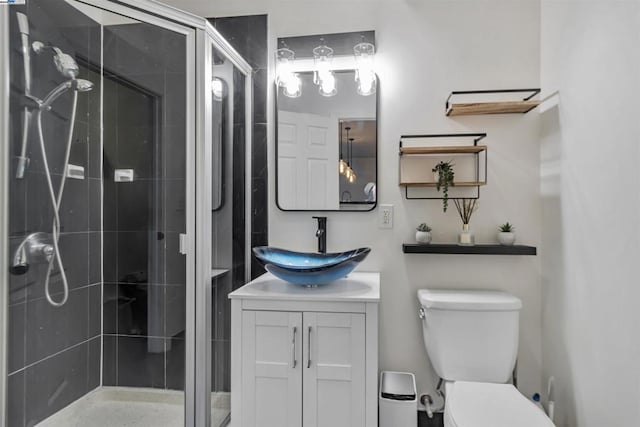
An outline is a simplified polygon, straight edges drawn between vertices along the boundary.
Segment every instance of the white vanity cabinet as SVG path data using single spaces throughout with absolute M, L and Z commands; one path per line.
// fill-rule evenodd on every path
M 323 287 L 307 288 L 292 285 L 266 274 L 232 293 L 232 335 L 231 426 L 236 427 L 377 427 L 378 330 L 379 273 L 352 273 L 349 277 Z

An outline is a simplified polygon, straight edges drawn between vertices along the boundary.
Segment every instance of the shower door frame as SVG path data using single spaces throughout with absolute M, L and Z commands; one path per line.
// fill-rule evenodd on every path
M 186 201 L 186 237 L 184 241 L 186 261 L 186 307 L 184 421 L 187 427 L 210 427 L 211 361 L 211 200 L 212 196 L 211 153 L 212 140 L 211 123 L 211 83 L 213 76 L 212 46 L 222 53 L 245 77 L 245 277 L 250 278 L 251 254 L 251 191 L 246 191 L 251 182 L 253 103 L 253 69 L 206 19 L 151 0 L 75 0 L 80 2 L 185 35 L 186 41 Z M 0 93 L 0 328 L 0 427 L 6 426 L 8 285 L 8 192 L 10 155 L 8 141 L 9 111 L 9 6 L 0 6 Z
M 195 366 L 196 372 L 205 373 L 195 377 L 196 418 L 195 425 L 201 427 L 211 426 L 211 371 L 212 349 L 211 345 L 212 327 L 212 296 L 211 257 L 212 219 L 211 215 L 212 201 L 212 145 L 213 137 L 211 124 L 213 109 L 212 101 L 213 59 L 213 48 L 223 55 L 245 78 L 244 92 L 245 110 L 245 242 L 245 278 L 250 278 L 251 254 L 251 191 L 247 191 L 251 183 L 253 103 L 253 70 L 251 66 L 208 21 L 204 20 L 204 28 L 198 30 L 197 42 L 199 55 L 197 59 L 198 77 L 197 101 L 198 105 L 198 141 L 196 153 L 197 182 L 202 184 L 197 186 L 196 226 L 199 231 L 196 236 L 196 263 L 198 267 L 196 275 L 196 309 Z
M 9 50 L 9 16 L 8 5 L 0 6 L 0 213 L 0 343 L 0 426 L 4 427 L 6 423 L 7 405 L 7 379 L 8 369 L 7 365 L 8 353 L 8 303 L 9 235 L 8 212 L 9 191 L 8 187 L 9 179 L 9 121 L 10 75 L 8 71 L 10 67 Z

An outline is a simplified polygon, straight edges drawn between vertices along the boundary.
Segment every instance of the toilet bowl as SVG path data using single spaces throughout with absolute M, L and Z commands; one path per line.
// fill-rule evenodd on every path
M 479 383 L 461 381 L 446 384 L 446 400 L 444 416 L 444 427 L 553 427 L 554 425 L 542 410 L 524 396 L 512 384 Z
M 518 298 L 504 292 L 468 290 L 440 290 L 424 289 L 418 291 L 424 340 L 428 355 L 436 372 L 445 382 L 444 427 L 550 427 L 554 425 L 544 412 L 517 390 L 513 385 L 509 384 L 516 360 L 518 345 L 519 312 L 523 304 Z

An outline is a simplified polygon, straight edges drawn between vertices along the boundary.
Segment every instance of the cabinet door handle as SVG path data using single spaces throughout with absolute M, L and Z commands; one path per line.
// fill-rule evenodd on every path
M 296 343 L 297 327 L 293 326 L 292 343 L 291 345 L 292 349 L 292 368 L 296 369 L 297 364 L 296 353 Z
M 311 366 L 311 338 L 312 326 L 308 326 L 308 355 L 307 368 L 310 368 Z

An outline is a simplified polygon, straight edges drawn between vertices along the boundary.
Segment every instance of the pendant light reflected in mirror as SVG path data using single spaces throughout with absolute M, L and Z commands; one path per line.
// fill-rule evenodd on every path
M 341 128 L 339 144 L 340 145 L 339 150 L 339 174 L 343 176 L 346 172 L 348 166 L 343 157 L 343 147 L 342 130 L 342 126 Z M 347 126 L 343 129 L 347 131 L 347 136 L 348 138 L 348 133 L 350 130 L 352 128 Z
M 354 138 L 349 138 L 349 163 L 348 161 L 349 169 L 350 174 L 346 177 L 349 183 L 354 183 L 356 180 L 356 174 L 351 165 L 353 164 L 352 151 Z

